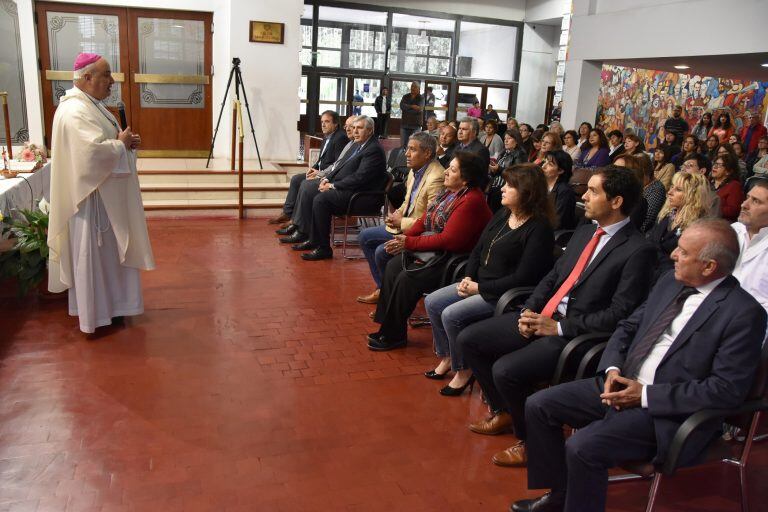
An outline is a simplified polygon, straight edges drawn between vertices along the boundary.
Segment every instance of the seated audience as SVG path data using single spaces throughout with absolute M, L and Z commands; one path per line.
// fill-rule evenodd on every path
M 495 121 L 497 124 L 500 122 L 500 118 L 498 114 L 494 109 L 492 104 L 488 104 L 483 115 L 483 119 L 487 122 L 491 120 Z
M 667 193 L 666 201 L 658 215 L 658 222 L 645 237 L 657 248 L 658 264 L 657 277 L 671 269 L 673 265 L 670 255 L 677 246 L 677 241 L 684 230 L 695 221 L 708 215 L 711 209 L 712 195 L 708 181 L 702 174 L 682 172 L 675 174 L 672 185 Z
M 457 340 L 466 362 L 482 388 L 492 413 L 489 418 L 471 424 L 468 429 L 479 434 L 493 435 L 501 433 L 512 426 L 519 443 L 493 457 L 495 464 L 507 466 L 522 466 L 526 464 L 525 444 L 527 436 L 525 426 L 524 405 L 531 386 L 551 378 L 562 350 L 570 339 L 585 333 L 611 331 L 645 299 L 650 286 L 648 275 L 653 272 L 656 256 L 653 248 L 630 223 L 629 216 L 641 196 L 640 184 L 630 170 L 611 166 L 601 169 L 590 178 L 587 191 L 583 196 L 586 217 L 595 222 L 578 228 L 553 269 L 536 287 L 521 313 L 513 312 L 474 323 L 461 331 Z
M 515 129 L 519 131 L 519 125 L 517 120 L 513 117 L 508 117 L 506 122 L 506 126 L 507 130 L 514 129 Z
M 482 160 L 486 173 L 490 162 L 490 154 L 488 149 L 483 143 L 478 140 L 478 135 L 480 132 L 480 125 L 478 119 L 471 117 L 463 117 L 460 121 L 457 133 L 458 144 L 455 150 L 460 150 L 470 152 L 478 155 Z
M 458 143 L 457 140 L 457 130 L 451 124 L 447 124 L 440 128 L 439 143 L 437 150 L 437 158 L 440 164 L 445 168 L 448 166 L 453 157 L 454 152 Z
M 712 164 L 711 181 L 716 193 L 720 200 L 720 212 L 722 217 L 731 222 L 735 222 L 738 217 L 744 197 L 742 186 L 739 180 L 739 168 L 736 159 L 731 155 L 726 154 L 724 155 L 719 155 Z
M 717 137 L 719 143 L 726 143 L 735 130 L 735 126 L 731 122 L 730 115 L 728 112 L 722 111 L 717 117 L 715 123 L 708 135 L 709 137 L 713 135 Z
M 311 261 L 332 258 L 333 252 L 330 243 L 330 227 L 332 215 L 346 213 L 350 198 L 356 191 L 383 190 L 387 179 L 385 154 L 374 134 L 374 120 L 367 116 L 359 116 L 354 123 L 354 131 L 355 147 L 347 152 L 344 159 L 336 163 L 332 172 L 322 179 L 314 193 L 303 194 L 302 203 L 297 211 L 301 211 L 301 218 L 294 218 L 297 228 L 293 235 L 293 249 L 299 251 L 311 251 L 301 256 L 304 261 Z M 374 204 L 378 202 L 378 198 L 369 198 Z
M 693 224 L 684 232 L 674 253 L 675 271 L 666 273 L 656 284 L 646 302 L 625 321 L 621 322 L 609 341 L 598 367 L 598 376 L 559 385 L 540 391 L 529 398 L 525 412 L 528 433 L 528 488 L 551 490 L 539 499 L 518 501 L 512 505 L 512 511 L 605 511 L 609 469 L 630 461 L 651 461 L 663 464 L 674 435 L 687 417 L 703 409 L 723 409 L 737 407 L 746 397 L 760 362 L 761 346 L 766 327 L 766 313 L 759 303 L 739 286 L 738 280 L 730 275 L 740 253 L 735 233 L 726 222 L 718 219 L 705 219 Z M 702 451 L 721 430 L 721 422 L 711 422 L 696 432 L 683 451 L 680 460 L 683 465 L 694 463 Z M 564 424 L 579 430 L 564 440 Z
M 426 128 L 424 131 L 435 138 L 439 137 L 439 133 L 438 122 L 437 118 L 433 115 L 429 115 L 426 120 Z
M 614 161 L 617 156 L 624 153 L 623 134 L 620 130 L 612 130 L 606 134 L 608 139 L 609 145 L 609 157 L 611 161 Z
M 768 136 L 762 136 L 758 141 L 756 150 L 750 153 L 746 160 L 748 172 L 750 176 L 753 174 L 758 174 L 765 175 L 767 171 L 765 170 L 768 166 L 768 162 L 765 158 L 768 154 Z M 759 169 L 755 169 L 754 167 L 759 164 Z
M 632 155 L 636 155 L 643 152 L 643 148 L 644 146 L 642 141 L 637 135 L 633 134 L 625 134 L 624 140 L 625 154 Z
M 671 184 L 672 177 L 675 173 L 675 167 L 671 160 L 673 156 L 673 148 L 669 146 L 662 146 L 657 147 L 654 151 L 654 158 L 653 162 L 655 179 L 661 182 L 665 190 L 668 190 Z
M 677 139 L 675 133 L 666 132 L 664 135 L 663 143 L 656 147 L 662 146 L 666 146 L 670 147 L 672 157 L 680 152 L 681 148 L 680 144 L 677 143 Z
M 539 167 L 527 163 L 513 166 L 503 171 L 502 204 L 504 208 L 498 211 L 487 225 L 470 255 L 463 280 L 432 292 L 425 298 L 425 306 L 432 324 L 435 352 L 440 359 L 436 368 L 424 374 L 431 379 L 443 379 L 450 370 L 456 372 L 451 382 L 439 391 L 445 396 L 459 396 L 471 381 L 471 372 L 466 366 L 456 341 L 459 332 L 467 325 L 492 316 L 498 298 L 507 290 L 514 287 L 535 285 L 552 267 L 554 240 L 551 224 L 554 214 L 547 196 L 546 183 Z
M 370 350 L 381 351 L 392 350 L 406 345 L 407 320 L 423 294 L 434 290 L 439 286 L 443 271 L 442 254 L 451 253 L 470 253 L 491 216 L 482 191 L 479 187 L 487 175 L 487 164 L 476 154 L 457 150 L 451 163 L 444 173 L 444 191 L 429 205 L 423 216 L 406 231 L 385 243 L 385 249 L 394 256 L 387 264 L 374 317 L 375 322 L 380 324 L 379 330 L 367 337 Z
M 522 139 L 517 129 L 508 129 L 504 136 L 504 150 L 499 157 L 496 163 L 492 161 L 489 166 L 489 174 L 490 180 L 487 193 L 489 198 L 487 198 L 490 209 L 494 214 L 501 206 L 501 189 L 504 184 L 504 180 L 502 176 L 502 171 L 516 164 L 527 162 L 527 155 L 523 147 Z
M 681 165 L 681 172 L 685 172 L 695 174 L 702 174 L 708 178 L 711 171 L 711 162 L 707 157 L 701 154 L 695 154 L 685 158 Z
M 595 128 L 590 131 L 589 137 L 587 143 L 582 146 L 582 152 L 579 160 L 575 163 L 575 167 L 598 168 L 608 165 L 610 161 L 608 154 L 608 141 L 601 129 Z
M 519 124 L 519 131 L 521 135 L 523 142 L 523 147 L 529 157 L 534 151 L 533 142 L 531 136 L 534 131 L 532 125 L 525 123 Z
M 385 219 L 385 225 L 370 227 L 362 230 L 359 235 L 359 243 L 368 263 L 376 288 L 372 293 L 356 298 L 359 303 L 374 304 L 378 302 L 383 272 L 391 256 L 384 248 L 384 244 L 398 234 L 409 229 L 425 212 L 428 204 L 432 202 L 442 190 L 443 185 L 444 169 L 435 158 L 437 144 L 434 138 L 426 132 L 417 132 L 410 137 L 405 154 L 409 172 L 406 183 L 405 199 L 402 205 Z
M 555 120 L 550 125 L 550 131 L 555 133 L 562 139 L 565 133 L 565 131 L 562 125 L 559 121 Z
M 577 199 L 573 189 L 569 184 L 572 174 L 572 161 L 569 154 L 561 149 L 547 152 L 542 168 L 546 180 L 547 190 L 551 201 L 555 208 L 556 216 L 555 229 L 574 229 L 577 223 L 576 211 L 575 211 Z
M 657 179 L 652 165 L 649 158 L 644 155 L 637 156 L 643 175 L 643 198 L 647 204 L 647 208 L 645 218 L 640 229 L 644 234 L 654 227 L 657 221 L 658 215 L 664 205 L 666 198 L 667 188 Z
M 482 118 L 483 111 L 482 110 L 480 106 L 480 102 L 478 101 L 474 101 L 472 107 L 467 108 L 467 115 L 478 119 Z
M 733 274 L 739 281 L 742 287 L 748 292 L 768 311 L 768 180 L 757 180 L 748 193 L 746 198 L 742 205 L 738 221 L 731 225 L 737 235 L 741 249 L 740 256 Z
M 712 115 L 709 111 L 702 114 L 700 120 L 696 124 L 691 131 L 691 135 L 692 135 L 701 143 L 707 140 L 709 132 L 713 127 L 712 119 Z
M 688 135 L 684 137 L 681 151 L 672 157 L 670 161 L 674 166 L 675 170 L 680 170 L 680 168 L 685 159 L 698 153 L 698 142 L 695 136 L 691 135 Z
M 742 183 L 744 183 L 748 177 L 748 174 L 746 162 L 746 155 L 744 152 L 743 142 L 737 141 L 733 143 L 732 142 L 731 146 L 738 163 L 739 169 L 739 178 Z
M 496 133 L 497 129 L 497 121 L 493 120 L 487 120 L 484 129 L 485 130 L 484 134 L 485 136 L 482 142 L 488 150 L 491 159 L 498 159 L 499 154 L 504 150 L 504 145 L 500 136 Z
M 682 105 L 675 105 L 673 109 L 672 117 L 668 118 L 663 125 L 666 140 L 666 134 L 670 134 L 674 139 L 666 142 L 669 144 L 680 146 L 683 139 L 683 135 L 689 131 L 689 126 L 682 116 L 683 110 Z
M 540 149 L 534 163 L 538 165 L 542 165 L 548 152 L 562 149 L 562 141 L 559 135 L 555 132 L 547 131 L 542 135 Z
M 653 166 L 647 154 L 643 153 L 639 153 L 635 155 L 619 155 L 613 164 L 618 167 L 623 167 L 631 170 L 640 184 L 643 185 L 646 180 L 645 175 L 653 172 Z M 649 217 L 649 204 L 645 193 L 644 193 L 630 215 L 631 224 L 638 230 L 642 232 L 642 228 L 652 226 L 655 221 L 655 214 Z M 663 204 L 663 191 L 657 200 L 659 204 L 659 209 Z M 651 192 L 658 190 L 654 186 L 650 191 Z M 649 192 L 646 188 L 643 192 Z M 657 208 L 656 214 L 659 212 Z
M 289 188 L 282 212 L 279 216 L 268 220 L 269 224 L 281 224 L 289 222 L 294 210 L 302 183 L 306 180 L 317 180 L 322 177 L 326 170 L 330 171 L 330 167 L 340 156 L 344 148 L 350 141 L 352 133 L 352 124 L 355 118 L 351 116 L 346 122 L 344 128 L 340 126 L 338 113 L 328 110 L 321 114 L 321 127 L 324 137 L 322 148 L 318 161 L 303 174 L 297 174 L 291 177 Z M 293 230 L 289 230 L 278 234 L 291 234 Z
M 745 153 L 751 153 L 757 149 L 759 139 L 768 136 L 768 130 L 761 122 L 758 112 L 753 113 L 749 111 L 744 114 L 745 122 L 740 134 L 740 140 L 744 142 Z
M 712 162 L 717 155 L 720 144 L 718 137 L 714 135 L 711 135 L 707 137 L 704 148 L 704 155 Z
M 581 151 L 580 146 L 578 143 L 578 134 L 573 130 L 569 130 L 564 133 L 563 140 L 564 144 L 563 149 L 565 151 L 570 155 L 573 162 L 577 161 L 581 155 Z
M 577 144 L 581 147 L 585 145 L 588 141 L 590 133 L 593 128 L 590 123 L 585 121 L 580 124 L 578 131 L 578 139 Z
M 531 135 L 530 139 L 533 149 L 528 155 L 530 163 L 534 163 L 539 157 L 541 150 L 542 138 L 545 132 L 540 129 L 536 129 Z

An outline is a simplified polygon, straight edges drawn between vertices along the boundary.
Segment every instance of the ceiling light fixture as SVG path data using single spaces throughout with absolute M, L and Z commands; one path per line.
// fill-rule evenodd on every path
M 680 70 L 685 70 L 690 68 L 690 66 L 682 64 L 680 65 L 675 65 L 674 68 Z

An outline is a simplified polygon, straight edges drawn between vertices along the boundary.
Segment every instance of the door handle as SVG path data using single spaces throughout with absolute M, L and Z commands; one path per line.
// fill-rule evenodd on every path
M 49 70 L 51 69 L 45 71 L 45 78 L 50 81 L 73 81 L 73 71 L 59 70 Z M 124 82 L 125 78 L 124 73 L 120 72 L 112 72 L 111 75 L 115 82 Z

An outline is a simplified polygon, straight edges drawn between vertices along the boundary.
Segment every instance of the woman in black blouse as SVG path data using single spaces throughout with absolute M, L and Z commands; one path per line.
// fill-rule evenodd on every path
M 569 154 L 561 149 L 548 152 L 542 165 L 542 169 L 547 182 L 548 192 L 555 208 L 557 220 L 555 224 L 555 229 L 574 229 L 577 222 L 575 209 L 577 200 L 576 195 L 569 183 L 572 173 L 573 162 Z
M 451 369 L 456 372 L 450 383 L 440 390 L 442 395 L 458 397 L 472 381 L 471 370 L 466 367 L 455 341 L 461 330 L 472 323 L 491 317 L 498 299 L 504 292 L 513 287 L 535 285 L 552 268 L 554 241 L 552 226 L 554 214 L 547 192 L 546 181 L 540 167 L 529 164 L 518 164 L 504 171 L 505 184 L 502 190 L 502 208 L 494 216 L 485 228 L 467 263 L 466 276 L 459 284 L 449 285 L 426 296 L 425 305 L 432 324 L 435 351 L 440 360 L 436 368 L 424 374 L 430 379 L 443 379 Z

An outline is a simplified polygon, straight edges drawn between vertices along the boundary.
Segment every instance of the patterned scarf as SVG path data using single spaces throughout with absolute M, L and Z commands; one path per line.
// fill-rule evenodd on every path
M 466 187 L 457 192 L 452 192 L 445 190 L 432 202 L 427 207 L 425 222 L 425 230 L 430 232 L 439 233 L 443 231 L 447 222 L 455 207 L 458 199 L 467 193 L 468 189 Z

